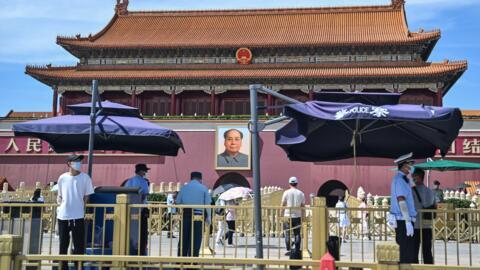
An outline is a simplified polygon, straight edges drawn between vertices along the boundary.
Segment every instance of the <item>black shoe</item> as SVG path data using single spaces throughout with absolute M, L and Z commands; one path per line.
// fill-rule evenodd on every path
M 291 255 L 291 251 L 287 251 L 285 254 L 285 256 L 290 256 Z

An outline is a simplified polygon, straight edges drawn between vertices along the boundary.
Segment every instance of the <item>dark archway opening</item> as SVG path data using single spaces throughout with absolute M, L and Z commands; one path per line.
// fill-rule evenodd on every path
M 318 191 L 317 196 L 326 198 L 326 201 L 327 207 L 335 207 L 336 204 L 340 195 L 345 195 L 345 191 L 349 191 L 346 185 L 342 182 L 338 180 L 330 180 L 328 181 L 327 181 L 320 187 Z
M 230 172 L 221 176 L 215 183 L 213 187 L 213 191 L 214 190 L 221 185 L 229 184 L 233 184 L 239 186 L 251 188 L 250 184 L 246 178 L 242 175 L 238 173 L 234 172 Z

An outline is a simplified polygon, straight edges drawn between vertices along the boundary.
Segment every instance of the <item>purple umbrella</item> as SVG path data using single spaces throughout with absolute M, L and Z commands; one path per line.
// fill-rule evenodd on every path
M 319 92 L 315 94 L 315 100 L 322 101 L 330 102 L 351 103 L 360 103 L 379 106 L 384 105 L 393 105 L 398 104 L 401 94 L 397 93 L 381 93 L 359 92 Z
M 138 108 L 136 108 L 121 104 L 108 101 L 101 101 L 99 107 L 97 102 L 95 107 L 102 110 L 102 114 L 106 115 L 115 116 L 126 116 L 141 117 L 140 113 Z M 89 103 L 84 103 L 66 106 L 76 115 L 90 115 L 92 106 L 91 102 L 87 102 Z
M 373 157 L 394 158 L 412 151 L 414 158 L 425 158 L 433 156 L 438 148 L 444 156 L 464 123 L 459 109 L 407 104 L 375 106 L 358 103 L 337 103 L 317 101 L 288 105 L 285 109 L 284 114 L 292 119 L 288 124 L 276 132 L 276 143 L 286 151 L 290 160 L 301 161 L 325 161 L 336 160 L 354 157 Z
M 179 148 L 183 148 L 183 144 L 177 133 L 169 129 L 163 128 L 157 125 L 142 119 L 140 115 L 135 113 L 135 108 L 119 104 L 108 102 L 102 102 L 100 106 L 101 110 L 96 118 L 96 124 L 94 128 L 94 150 L 117 150 L 129 152 L 138 153 L 173 156 L 177 156 Z M 67 115 L 44 119 L 14 124 L 12 128 L 16 136 L 33 136 L 46 141 L 51 145 L 55 152 L 59 153 L 88 150 L 89 144 L 89 134 L 91 125 L 89 116 L 90 108 L 84 109 L 90 104 L 79 104 L 68 107 L 80 115 Z

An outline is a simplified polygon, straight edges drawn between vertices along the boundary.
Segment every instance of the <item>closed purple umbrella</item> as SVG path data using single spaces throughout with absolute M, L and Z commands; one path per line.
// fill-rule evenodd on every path
M 344 159 L 354 157 L 372 157 L 395 158 L 405 153 L 413 152 L 413 158 L 425 158 L 434 156 L 436 150 L 440 149 L 442 155 L 445 155 L 463 124 L 463 120 L 459 109 L 408 104 L 375 106 L 358 103 L 339 103 L 316 101 L 289 105 L 285 107 L 284 114 L 292 119 L 288 124 L 276 132 L 276 143 L 285 150 L 290 160 L 301 161 L 326 161 Z

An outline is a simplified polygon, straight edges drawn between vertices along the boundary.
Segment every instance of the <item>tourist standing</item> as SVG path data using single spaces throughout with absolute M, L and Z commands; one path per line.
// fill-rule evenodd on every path
M 433 264 L 432 243 L 432 221 L 433 213 L 423 213 L 420 219 L 419 214 L 414 226 L 415 230 L 414 231 L 415 251 L 416 259 L 415 263 L 419 263 L 418 256 L 421 243 L 424 264 Z M 435 209 L 435 196 L 434 192 L 424 185 L 424 179 L 425 173 L 423 169 L 416 168 L 412 174 L 415 184 L 413 188 L 415 207 L 418 214 L 420 209 Z
M 167 222 L 168 222 L 167 226 L 168 230 L 167 234 L 167 238 L 176 238 L 174 235 L 172 230 L 173 228 L 172 224 L 173 220 L 172 219 L 172 215 L 176 214 L 176 208 L 172 207 L 176 202 L 175 203 L 176 200 L 177 192 L 172 192 L 167 195 L 166 203 L 168 207 L 169 206 L 167 209 Z
M 227 233 L 226 232 L 227 246 L 229 247 L 233 247 L 233 235 L 235 232 L 236 228 L 235 224 L 236 214 L 236 209 L 234 208 L 227 208 L 226 213 Z M 234 200 L 230 200 L 226 202 L 227 207 L 228 206 L 233 206 L 237 205 L 236 201 Z
M 147 207 L 143 207 L 140 209 L 136 208 L 131 210 L 140 210 L 140 217 L 141 217 L 139 226 L 140 232 L 140 239 L 135 242 L 131 240 L 131 246 L 130 254 L 143 256 L 147 255 L 148 235 L 148 221 L 149 211 Z M 135 165 L 135 175 L 125 181 L 124 186 L 127 187 L 136 187 L 140 188 L 140 192 L 141 200 L 143 204 L 147 204 L 147 197 L 149 193 L 149 182 L 147 178 L 148 171 L 151 169 L 145 164 L 141 163 Z
M 217 231 L 215 241 L 216 246 L 220 247 L 223 243 L 223 239 L 225 235 L 225 222 L 221 219 L 219 219 L 217 223 Z M 215 214 L 221 217 L 225 217 L 225 208 L 226 204 L 225 200 L 221 199 L 217 199 L 215 203 L 216 208 L 215 209 Z
M 198 257 L 202 239 L 203 230 L 202 223 L 206 222 L 210 225 L 210 211 L 207 211 L 203 208 L 183 208 L 182 215 L 182 230 L 180 234 L 178 246 L 178 256 Z M 202 174 L 199 172 L 191 172 L 191 181 L 186 185 L 182 187 L 177 196 L 176 201 L 177 205 L 203 205 L 207 206 L 211 204 L 212 199 L 207 187 L 202 184 Z M 195 220 L 194 222 L 193 216 L 198 216 L 205 217 L 206 220 Z
M 348 214 L 346 210 L 344 209 L 348 208 L 348 206 L 345 201 L 345 197 L 343 196 L 339 196 L 339 199 L 335 206 L 335 208 L 342 209 L 344 210 L 338 210 L 338 216 L 340 231 L 340 235 L 344 242 L 346 242 L 347 236 L 347 227 L 350 226 L 350 222 Z
M 360 218 L 362 222 L 362 226 L 363 238 L 365 240 L 371 240 L 371 235 L 369 229 L 369 211 L 365 210 L 361 210 L 359 214 L 360 214 Z M 367 204 L 367 199 L 364 197 L 362 197 L 361 202 L 359 206 L 359 208 L 367 209 L 368 205 Z
M 73 246 L 72 254 L 81 255 L 85 254 L 85 225 L 84 221 L 85 211 L 85 205 L 88 200 L 88 196 L 94 193 L 91 177 L 88 174 L 81 172 L 83 155 L 70 155 L 67 159 L 67 164 L 69 171 L 61 175 L 58 179 L 58 192 L 57 201 L 59 205 L 57 212 L 59 237 L 60 246 L 59 249 L 59 254 L 67 254 L 70 243 L 70 232 L 72 236 Z M 68 269 L 67 262 L 63 260 L 60 264 L 62 270 Z
M 400 263 L 413 263 L 416 261 L 416 257 L 414 248 L 414 230 L 412 222 L 414 222 L 417 214 L 415 209 L 413 195 L 411 186 L 413 185 L 412 181 L 407 177 L 413 170 L 413 164 L 412 153 L 410 153 L 400 157 L 394 161 L 397 164 L 398 170 L 392 181 L 391 188 L 391 204 L 390 213 L 395 217 L 396 223 L 395 227 L 396 237 L 396 241 L 400 248 Z
M 444 196 L 443 191 L 444 190 L 440 189 L 440 182 L 437 180 L 435 180 L 434 183 L 434 188 L 435 202 L 438 203 L 443 203 L 444 199 Z
M 295 249 L 293 250 L 295 255 L 300 256 L 301 244 L 301 227 L 302 219 L 304 215 L 305 198 L 304 193 L 297 188 L 298 180 L 295 176 L 291 176 L 288 181 L 290 188 L 283 193 L 282 200 L 282 206 L 287 208 L 283 212 L 284 217 L 288 218 L 284 224 L 285 238 L 285 242 L 287 251 L 286 256 L 290 256 L 292 252 L 291 247 L 291 234 L 293 230 L 293 232 Z
M 42 203 L 44 202 L 44 198 L 41 194 L 41 190 L 42 189 L 38 188 L 34 191 L 33 195 L 30 200 L 32 202 L 38 202 Z

